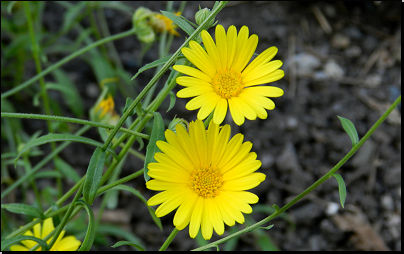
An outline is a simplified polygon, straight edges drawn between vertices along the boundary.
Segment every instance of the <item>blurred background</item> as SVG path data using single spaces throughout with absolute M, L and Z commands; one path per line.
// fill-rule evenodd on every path
M 274 100 L 276 106 L 265 120 L 246 121 L 242 126 L 235 126 L 229 115 L 225 123 L 232 125 L 232 135 L 243 133 L 262 162 L 261 172 L 267 175 L 266 180 L 252 191 L 260 197 L 251 215 L 246 215 L 246 224 L 228 228 L 220 238 L 215 232 L 211 241 L 219 239 L 271 215 L 273 203 L 281 207 L 327 172 L 350 150 L 352 145 L 337 116 L 346 117 L 354 123 L 361 138 L 401 93 L 401 4 L 397 2 L 372 1 L 360 2 L 297 2 L 235 1 L 229 3 L 216 18 L 226 29 L 233 24 L 239 29 L 245 25 L 259 37 L 257 54 L 274 45 L 279 49 L 275 58 L 283 61 L 284 79 L 270 84 L 284 89 L 285 95 Z M 330 179 L 271 223 L 275 226 L 269 230 L 258 229 L 219 246 L 221 250 L 401 250 L 401 107 L 397 108 L 363 146 L 338 172 L 346 180 L 347 196 L 344 210 L 340 206 L 337 181 Z M 113 42 L 112 46 L 98 47 L 95 54 L 86 54 L 69 62 L 45 77 L 45 82 L 54 82 L 68 88 L 72 96 L 61 88 L 50 91 L 52 111 L 56 115 L 90 119 L 89 110 L 94 106 L 100 93 L 99 83 L 107 76 L 120 78 L 114 96 L 116 112 L 121 115 L 127 97 L 134 98 L 152 78 L 154 70 L 147 70 L 132 81 L 128 81 L 143 65 L 158 59 L 158 42 L 151 45 L 149 51 L 134 35 Z M 170 7 L 174 13 L 180 7 L 180 2 L 173 3 L 146 1 L 142 2 L 69 3 L 53 2 L 33 3 L 31 7 L 37 32 L 37 39 L 41 46 L 41 59 L 46 67 L 93 41 L 131 29 L 133 12 L 142 6 L 156 12 Z M 128 192 L 119 192 L 104 212 L 100 230 L 92 250 L 113 250 L 110 246 L 121 240 L 138 239 L 146 250 L 158 250 L 173 229 L 172 223 L 174 212 L 162 218 L 163 232 L 154 224 L 144 203 Z M 22 6 L 15 4 L 12 16 L 7 11 L 7 3 L 2 1 L 1 60 L 2 67 L 1 88 L 2 93 L 34 76 L 36 71 Z M 33 106 L 40 84 L 35 84 L 2 101 L 2 112 L 43 113 L 40 107 Z M 76 143 L 68 146 L 60 155 L 80 176 L 85 174 L 93 148 Z M 185 104 L 190 100 L 177 98 L 174 108 L 166 113 L 170 100 L 166 99 L 159 111 L 168 123 L 176 116 L 191 121 L 196 119 L 197 111 L 186 111 Z M 25 140 L 41 129 L 43 136 L 47 131 L 46 122 L 37 120 L 9 120 L 17 127 L 21 140 Z M 199 236 L 194 240 L 189 238 L 188 227 L 178 233 L 168 250 L 188 250 L 202 245 L 206 242 Z M 193 22 L 198 6 L 212 8 L 214 1 L 187 2 L 182 15 Z M 120 175 L 125 176 L 142 168 L 143 161 L 129 155 Z M 2 156 L 2 190 L 18 176 L 12 165 L 4 165 Z M 53 200 L 55 182 L 52 178 L 37 179 L 38 188 Z M 13 150 L 12 141 L 6 130 L 9 123 L 2 118 L 1 152 Z M 18 190 L 12 192 L 3 203 L 30 201 L 34 198 L 30 190 L 23 194 Z M 145 188 L 144 179 L 141 177 L 126 184 L 138 189 L 147 199 L 156 194 Z M 86 228 L 84 215 L 70 225 L 67 231 L 80 237 L 80 231 Z M 185 40 L 186 34 L 177 27 L 180 36 L 174 38 L 169 53 L 173 53 Z M 53 123 L 59 132 L 78 130 L 78 125 Z M 102 141 L 96 129 L 91 129 L 85 136 Z M 10 230 L 13 225 L 8 225 L 2 212 L 2 229 Z M 18 222 L 23 226 L 23 217 L 6 215 Z M 156 88 L 160 90 L 168 76 L 168 71 Z M 72 181 L 64 181 L 65 192 L 72 186 Z M 41 156 L 29 157 L 33 164 L 39 161 Z M 121 246 L 114 250 L 132 250 L 130 246 Z M 101 34 L 89 29 L 94 25 L 100 28 Z M 40 146 L 46 155 L 51 146 Z M 150 133 L 152 125 L 147 125 L 144 133 Z M 99 205 L 96 201 L 92 207 L 96 212 Z M 52 169 L 54 165 L 48 164 L 43 169 Z M 140 148 L 136 142 L 134 149 Z

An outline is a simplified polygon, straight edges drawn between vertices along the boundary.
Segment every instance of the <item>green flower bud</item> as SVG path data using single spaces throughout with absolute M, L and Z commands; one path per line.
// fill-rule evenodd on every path
M 138 40 L 139 40 L 144 43 L 152 43 L 155 39 L 155 33 L 149 23 L 149 19 L 155 14 L 150 10 L 146 8 L 142 7 L 139 7 L 135 12 L 132 19 L 133 23 L 134 28 L 135 27 Z
M 203 8 L 205 9 L 200 9 L 195 15 L 195 19 L 197 24 L 199 25 L 203 23 L 207 18 L 210 14 L 211 12 L 212 11 L 207 8 Z M 214 19 L 213 19 L 209 22 L 208 27 L 211 27 L 214 22 Z
M 175 134 L 176 133 L 176 129 L 175 128 L 177 124 L 181 124 L 187 131 L 188 129 L 188 125 L 189 125 L 188 121 L 184 120 L 186 119 L 178 118 L 174 118 L 170 123 L 168 127 L 168 129 L 172 130 Z

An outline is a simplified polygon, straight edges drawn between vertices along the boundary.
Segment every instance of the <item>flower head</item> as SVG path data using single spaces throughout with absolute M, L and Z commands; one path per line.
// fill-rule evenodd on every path
M 176 36 L 180 36 L 180 34 L 175 30 L 177 27 L 178 26 L 174 24 L 172 20 L 161 14 L 157 13 L 156 13 L 151 20 L 151 23 L 153 27 L 157 32 L 161 32 L 166 31 Z M 182 14 L 179 12 L 178 12 L 174 14 L 178 16 Z
M 229 142 L 230 132 L 230 126 L 226 125 L 222 128 L 211 122 L 206 132 L 203 121 L 197 120 L 189 124 L 189 134 L 181 124 L 176 125 L 176 133 L 170 130 L 166 130 L 165 135 L 167 142 L 157 140 L 157 145 L 162 152 L 154 155 L 157 162 L 148 164 L 148 173 L 153 179 L 146 183 L 147 188 L 157 191 L 162 191 L 149 199 L 148 204 L 150 206 L 161 204 L 156 210 L 156 216 L 161 217 L 179 207 L 175 214 L 173 224 L 179 230 L 183 230 L 189 223 L 189 233 L 192 238 L 196 237 L 200 227 L 204 239 L 211 239 L 213 228 L 220 236 L 224 231 L 224 223 L 230 226 L 234 225 L 236 221 L 240 224 L 244 223 L 244 217 L 242 213 L 251 213 L 252 209 L 250 205 L 258 202 L 258 198 L 255 194 L 245 191 L 255 187 L 265 180 L 265 174 L 255 172 L 261 165 L 260 161 L 256 160 L 257 154 L 250 151 L 252 147 L 252 142 L 243 142 L 243 134 L 236 134 Z
M 73 236 L 63 237 L 65 233 L 63 229 L 55 243 L 50 250 L 53 251 L 76 251 L 82 243 Z M 44 239 L 49 233 L 55 229 L 54 227 L 52 218 L 47 218 L 43 223 L 42 228 L 40 223 L 36 224 L 33 228 L 34 233 L 30 230 L 26 231 L 23 235 L 32 236 L 37 238 Z M 20 242 L 26 246 L 16 245 L 12 245 L 10 248 L 11 251 L 27 251 L 33 247 L 38 243 L 31 240 L 25 240 Z M 47 241 L 48 245 L 51 242 L 52 238 Z M 41 250 L 41 246 L 37 250 Z
M 200 108 L 197 117 L 203 121 L 214 109 L 213 121 L 217 124 L 222 123 L 229 107 L 234 122 L 238 125 L 244 124 L 244 119 L 255 120 L 257 116 L 262 119 L 267 119 L 267 113 L 265 109 L 272 110 L 275 106 L 274 102 L 266 97 L 278 97 L 283 95 L 283 89 L 271 86 L 256 86 L 279 80 L 284 76 L 284 72 L 278 69 L 283 65 L 280 60 L 271 61 L 277 52 L 277 47 L 270 47 L 255 58 L 252 62 L 248 64 L 258 44 L 258 36 L 254 34 L 249 37 L 249 29 L 244 25 L 238 34 L 235 26 L 230 26 L 226 34 L 223 26 L 217 24 L 215 33 L 216 44 L 206 30 L 202 31 L 201 35 L 205 48 L 204 50 L 196 41 L 191 41 L 188 48 L 182 48 L 182 52 L 187 59 L 199 69 L 181 65 L 173 65 L 174 69 L 189 76 L 177 77 L 177 84 L 187 87 L 177 92 L 179 98 L 196 97 L 189 101 L 185 107 L 189 110 L 194 110 Z
M 114 106 L 115 106 L 113 98 L 111 94 L 109 94 L 107 98 L 102 100 L 96 107 L 95 105 L 95 109 L 94 111 L 97 117 L 97 119 L 104 123 L 114 125 L 119 121 L 119 117 L 116 112 L 115 113 Z

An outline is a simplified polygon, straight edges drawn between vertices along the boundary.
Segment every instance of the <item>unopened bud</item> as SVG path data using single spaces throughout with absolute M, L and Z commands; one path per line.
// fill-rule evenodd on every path
M 200 9 L 195 15 L 195 19 L 197 24 L 199 25 L 203 23 L 207 18 L 210 14 L 211 12 L 212 11 L 207 8 L 203 8 L 205 9 Z M 214 22 L 214 19 L 213 19 L 209 22 L 208 27 L 211 27 Z

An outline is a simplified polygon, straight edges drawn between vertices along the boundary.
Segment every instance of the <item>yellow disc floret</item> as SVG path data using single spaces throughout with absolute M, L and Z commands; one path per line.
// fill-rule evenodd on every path
M 209 166 L 205 166 L 201 165 L 200 169 L 196 169 L 191 172 L 190 182 L 190 186 L 192 190 L 202 197 L 207 198 L 215 197 L 219 192 L 220 188 L 222 185 L 223 180 L 222 176 L 217 168 Z

